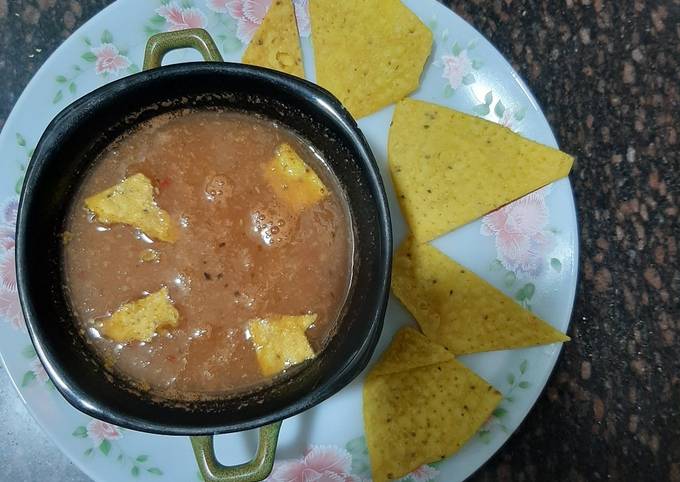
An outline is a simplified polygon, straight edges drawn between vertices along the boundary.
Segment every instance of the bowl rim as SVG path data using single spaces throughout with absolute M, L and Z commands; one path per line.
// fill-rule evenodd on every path
M 143 71 L 104 85 L 76 100 L 55 116 L 44 131 L 27 168 L 19 203 L 16 228 L 16 269 L 18 292 L 29 335 L 38 355 L 55 387 L 70 404 L 83 413 L 122 427 L 146 432 L 171 435 L 200 435 L 235 432 L 259 427 L 294 416 L 320 403 L 342 389 L 361 373 L 368 363 L 377 345 L 382 329 L 389 296 L 393 246 L 392 226 L 387 196 L 379 168 L 368 143 L 353 117 L 332 94 L 314 83 L 280 72 L 260 67 L 228 62 L 189 62 Z M 363 162 L 369 188 L 374 195 L 378 219 L 376 242 L 380 253 L 378 281 L 375 286 L 377 304 L 373 310 L 368 335 L 358 346 L 353 356 L 333 372 L 333 376 L 294 401 L 276 410 L 237 424 L 229 423 L 207 426 L 173 425 L 172 421 L 161 423 L 101 409 L 97 396 L 72 386 L 61 376 L 62 368 L 49 354 L 48 344 L 42 337 L 27 279 L 24 273 L 30 256 L 25 246 L 32 220 L 28 218 L 25 206 L 34 186 L 47 180 L 38 175 L 40 162 L 47 154 L 47 149 L 59 136 L 63 127 L 83 121 L 77 119 L 79 114 L 96 109 L 101 100 L 140 84 L 159 82 L 171 75 L 192 75 L 199 72 L 261 78 L 278 88 L 303 98 L 314 99 L 314 109 L 323 111 L 328 115 L 359 154 L 356 158 Z

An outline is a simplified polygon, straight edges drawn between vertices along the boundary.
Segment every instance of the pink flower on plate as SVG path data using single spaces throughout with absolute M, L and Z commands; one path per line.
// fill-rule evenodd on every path
M 23 316 L 17 292 L 8 289 L 0 284 L 0 318 L 4 319 L 9 322 L 12 327 L 18 330 L 25 328 Z
M 465 50 L 462 50 L 457 56 L 451 55 L 445 55 L 441 57 L 441 62 L 443 66 L 442 78 L 447 80 L 451 88 L 455 90 L 461 86 L 464 77 L 469 73 L 472 68 L 472 63 Z
M 406 481 L 410 479 L 414 482 L 429 482 L 434 480 L 438 476 L 440 472 L 432 466 L 428 465 L 422 465 L 407 476 L 400 480 Z
M 204 28 L 206 25 L 206 18 L 202 11 L 193 7 L 180 7 L 176 2 L 172 2 L 157 9 L 156 13 L 167 21 L 167 31 L 173 31 L 194 28 Z
M 499 260 L 507 270 L 517 273 L 536 275 L 540 272 L 545 258 L 552 245 L 552 235 L 547 229 L 549 212 L 544 199 L 549 188 L 542 188 L 489 214 L 482 218 L 481 234 L 487 236 L 495 236 L 497 255 Z
M 15 227 L 12 225 L 4 224 L 0 224 L 0 248 L 6 250 L 14 248 L 15 244 Z
M 48 382 L 49 378 L 41 362 L 37 357 L 30 362 L 30 371 L 34 374 L 36 378 L 39 382 L 43 383 Z
M 16 223 L 17 216 L 18 210 L 18 199 L 13 197 L 6 200 L 0 211 L 1 213 L 0 221 L 9 225 L 13 227 Z
M 15 247 L 4 250 L 0 250 L 0 286 L 8 291 L 15 292 L 17 291 L 17 282 L 15 264 Z
M 97 47 L 93 47 L 91 50 L 96 57 L 95 70 L 97 74 L 101 75 L 110 73 L 114 74 L 122 70 L 126 69 L 130 66 L 130 62 L 128 58 L 120 54 L 118 48 L 114 45 L 109 43 L 105 43 Z
M 334 446 L 312 446 L 303 458 L 283 461 L 276 465 L 272 473 L 265 481 L 269 482 L 360 482 L 357 478 L 351 475 L 351 455 L 344 449 Z
M 87 426 L 87 433 L 89 437 L 97 447 L 103 440 L 114 440 L 118 439 L 122 436 L 118 428 L 112 424 L 94 419 L 92 419 Z

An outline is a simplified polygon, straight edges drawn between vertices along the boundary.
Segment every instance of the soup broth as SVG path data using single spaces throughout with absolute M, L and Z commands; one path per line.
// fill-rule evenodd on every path
M 221 396 L 250 389 L 270 380 L 259 364 L 248 322 L 273 316 L 316 314 L 316 319 L 304 333 L 315 355 L 319 353 L 333 334 L 349 288 L 352 268 L 352 229 L 348 206 L 334 176 L 309 144 L 284 127 L 252 115 L 228 111 L 187 111 L 156 117 L 116 140 L 103 152 L 84 181 L 70 207 L 64 239 L 64 268 L 67 289 L 80 330 L 107 367 L 157 394 L 174 399 Z M 176 234 L 174 242 L 158 241 L 131 224 L 105 223 L 84 206 L 86 199 L 140 172 L 152 182 L 156 206 L 166 211 Z M 180 317 L 176 325 L 157 329 L 150 340 L 115 341 L 104 335 L 101 324 L 124 305 L 164 288 Z M 292 208 L 266 178 L 267 167 L 282 144 L 290 146 L 323 183 L 321 200 Z

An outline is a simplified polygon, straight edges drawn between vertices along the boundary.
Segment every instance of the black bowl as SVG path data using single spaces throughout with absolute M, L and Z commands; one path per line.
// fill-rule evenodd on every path
M 17 270 L 19 293 L 28 329 L 38 354 L 58 390 L 76 408 L 92 416 L 117 425 L 147 432 L 178 435 L 204 435 L 251 429 L 290 417 L 330 397 L 354 379 L 368 363 L 380 335 L 388 296 L 392 247 L 390 218 L 384 188 L 371 150 L 352 117 L 331 94 L 311 83 L 269 70 L 238 64 L 201 62 L 180 64 L 147 71 L 108 84 L 71 104 L 50 123 L 36 148 L 26 175 L 17 222 Z M 290 128 L 322 152 L 346 193 L 354 223 L 355 263 L 352 288 L 336 333 L 322 352 L 298 372 L 271 385 L 242 396 L 193 402 L 171 403 L 156 400 L 104 369 L 76 328 L 64 288 L 61 233 L 69 203 L 92 162 L 111 141 L 135 125 L 157 115 L 183 108 L 203 109 L 216 107 L 257 113 Z

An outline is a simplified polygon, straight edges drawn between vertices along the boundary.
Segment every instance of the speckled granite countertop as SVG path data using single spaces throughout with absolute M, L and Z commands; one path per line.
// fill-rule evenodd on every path
M 563 149 L 578 157 L 572 175 L 581 227 L 581 276 L 570 334 L 574 340 L 567 344 L 544 396 L 506 446 L 472 479 L 482 481 L 541 481 L 646 480 L 680 482 L 680 264 L 678 257 L 680 182 L 680 0 L 455 0 L 445 2 L 483 33 L 505 55 L 525 79 L 545 111 Z M 0 0 L 0 128 L 28 80 L 65 37 L 107 4 L 108 0 Z M 86 480 L 36 428 L 27 428 L 30 420 L 4 373 L 0 377 L 0 416 L 4 420 L 0 434 L 0 480 Z M 50 463 L 28 465 L 37 460 Z

